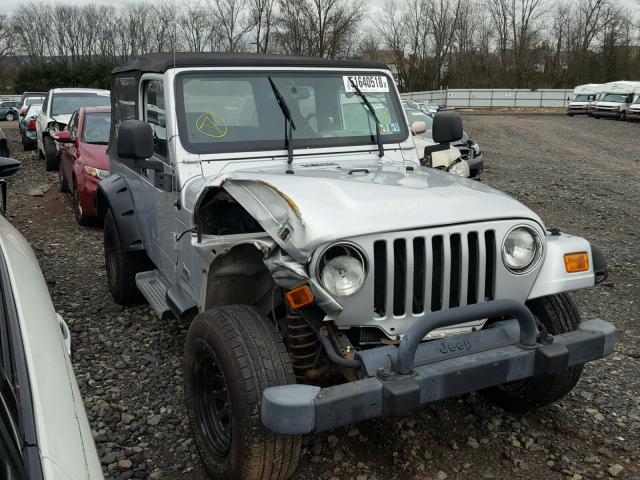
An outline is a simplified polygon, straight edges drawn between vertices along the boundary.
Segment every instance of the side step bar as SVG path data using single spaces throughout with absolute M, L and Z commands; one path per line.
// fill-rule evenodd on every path
M 174 316 L 166 300 L 166 296 L 169 286 L 161 273 L 157 269 L 152 271 L 141 272 L 136 275 L 136 285 L 151 307 L 160 318 L 164 320 Z

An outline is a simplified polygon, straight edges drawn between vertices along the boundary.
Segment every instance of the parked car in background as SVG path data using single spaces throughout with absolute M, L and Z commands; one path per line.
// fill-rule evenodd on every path
M 460 159 L 464 160 L 468 165 L 468 169 L 460 165 L 456 167 L 450 152 L 445 155 L 441 152 L 432 153 L 430 159 L 425 157 L 424 151 L 424 147 L 434 143 L 432 137 L 432 132 L 433 116 L 416 109 L 404 108 L 410 126 L 417 121 L 425 122 L 427 128 L 425 132 L 414 136 L 414 142 L 418 151 L 419 156 L 424 165 L 449 171 L 453 168 L 452 172 L 460 176 L 465 176 L 476 179 L 480 179 L 484 167 L 483 156 L 479 144 L 470 139 L 468 134 L 465 130 L 461 139 L 451 143 L 451 147 L 455 147 L 459 151 Z M 468 170 L 468 174 L 464 173 Z
M 59 190 L 65 192 L 70 190 L 73 200 L 73 207 L 76 219 L 80 225 L 86 226 L 98 217 L 95 203 L 97 186 L 101 180 L 109 176 L 109 161 L 106 151 L 109 140 L 110 124 L 110 107 L 84 107 L 75 111 L 64 131 L 58 133 L 53 137 L 60 143 L 59 156 Z
M 19 123 L 19 127 L 24 151 L 36 150 L 37 142 L 37 136 L 36 127 L 38 112 L 42 109 L 42 104 L 32 104 L 28 109 L 25 115 L 20 117 Z
M 45 92 L 24 92 L 19 103 L 19 107 L 18 108 L 19 112 L 19 116 L 24 117 L 28 109 L 33 103 L 42 104 L 47 93 Z
M 418 110 L 428 114 L 434 114 L 438 112 L 443 110 L 443 108 L 436 104 L 426 101 L 407 100 L 403 100 L 402 103 L 403 108 L 410 108 Z
M 10 152 L 7 139 L 1 128 L 0 130 L 0 157 L 10 157 Z
M 17 109 L 19 103 L 15 101 L 3 101 L 1 102 L 0 103 L 0 108 L 4 107 L 7 108 L 12 108 Z
M 596 96 L 600 93 L 602 86 L 601 84 L 587 84 L 583 85 L 577 86 L 574 89 L 574 98 L 569 102 L 566 114 L 570 116 L 582 114 L 587 114 L 589 110 L 589 105 L 596 100 Z
M 596 102 L 591 115 L 596 118 L 606 117 L 621 120 L 627 120 L 627 111 L 629 107 L 633 102 L 635 95 L 636 89 L 640 88 L 640 82 L 624 81 L 606 83 L 602 88 L 602 96 L 600 100 Z
M 9 121 L 14 121 L 18 119 L 18 111 L 15 107 L 11 106 L 0 106 L 0 120 Z
M 45 159 L 47 170 L 54 171 L 58 169 L 58 146 L 52 136 L 64 129 L 74 111 L 79 108 L 89 106 L 110 106 L 110 94 L 109 90 L 73 88 L 57 88 L 49 91 L 43 102 L 43 107 L 36 123 L 37 133 L 37 145 L 39 157 Z
M 635 98 L 632 104 L 630 104 L 627 113 L 627 119 L 631 122 L 635 121 L 640 120 L 640 85 L 635 92 Z
M 70 361 L 71 342 L 69 329 L 55 310 L 38 263 L 28 243 L 4 216 L 0 215 L 0 469 L 1 479 L 30 480 L 40 479 L 49 480 L 103 479 L 102 471 L 81 396 Z M 0 161 L 0 177 L 16 173 L 20 162 L 3 157 Z

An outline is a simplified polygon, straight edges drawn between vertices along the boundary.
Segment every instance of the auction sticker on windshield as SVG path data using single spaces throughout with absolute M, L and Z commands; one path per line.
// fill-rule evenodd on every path
M 351 78 L 362 92 L 389 92 L 389 87 L 387 79 L 385 76 L 368 76 L 344 76 L 343 79 L 346 92 L 355 92 L 355 89 L 351 83 Z

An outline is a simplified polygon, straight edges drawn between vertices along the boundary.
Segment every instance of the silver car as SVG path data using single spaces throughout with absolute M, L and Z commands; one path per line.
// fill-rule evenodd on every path
M 324 431 L 376 417 L 410 413 L 427 403 L 481 389 L 498 404 L 519 411 L 558 401 L 576 385 L 584 363 L 612 353 L 616 328 L 601 319 L 582 321 L 568 291 L 591 287 L 607 275 L 604 257 L 587 240 L 547 228 L 534 212 L 510 197 L 480 183 L 421 166 L 390 70 L 380 63 L 290 57 L 185 53 L 143 56 L 112 73 L 113 115 L 109 150 L 111 175 L 101 182 L 96 205 L 105 217 L 104 243 L 108 285 L 115 300 L 123 305 L 145 298 L 161 318 L 175 317 L 191 323 L 184 350 L 185 394 L 194 438 L 204 464 L 213 478 L 286 479 L 295 471 L 301 448 L 301 434 Z M 460 115 L 443 111 L 434 118 L 431 135 L 437 148 L 446 149 L 463 136 Z
M 37 479 L 52 480 L 103 479 L 103 474 L 70 359 L 71 344 L 70 333 L 62 318 L 56 314 L 37 260 L 27 242 L 2 214 L 5 207 L 3 199 L 0 214 L 0 469 L 3 479 Z M 16 172 L 20 164 L 12 159 L 0 158 L 0 185 L 5 198 L 6 190 L 1 178 Z

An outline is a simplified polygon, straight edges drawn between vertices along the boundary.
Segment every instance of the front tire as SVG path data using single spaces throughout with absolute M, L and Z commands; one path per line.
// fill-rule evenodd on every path
M 72 198 L 74 215 L 79 225 L 84 226 L 90 226 L 93 221 L 93 217 L 85 215 L 82 206 L 79 191 L 76 180 L 73 181 Z
M 59 168 L 59 164 L 57 156 L 57 152 L 54 139 L 47 135 L 43 140 L 44 150 L 44 155 L 46 163 L 46 171 L 55 171 Z
M 508 410 L 521 412 L 544 406 L 559 400 L 572 390 L 578 381 L 583 371 L 583 365 L 579 364 L 568 368 L 561 372 L 537 378 L 531 378 L 488 389 L 484 393 L 498 405 Z M 580 322 L 580 316 L 577 308 L 568 294 L 562 293 L 528 301 L 527 305 L 539 321 L 543 330 L 553 335 L 570 332 L 576 330 Z
M 105 263 L 109 288 L 113 298 L 120 305 L 128 305 L 143 302 L 143 297 L 136 286 L 135 279 L 136 274 L 152 268 L 151 263 L 144 252 L 124 252 L 111 209 L 109 209 L 104 220 L 104 241 Z
M 201 312 L 192 322 L 187 337 L 184 355 L 185 392 L 191 428 L 199 453 L 208 472 L 215 480 L 283 480 L 289 478 L 297 467 L 301 445 L 300 437 L 276 434 L 264 429 L 260 419 L 261 394 L 267 387 L 296 383 L 293 369 L 285 346 L 275 327 L 254 307 L 243 305 L 232 305 Z

